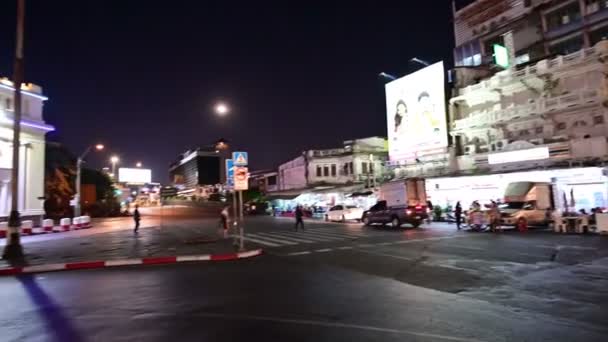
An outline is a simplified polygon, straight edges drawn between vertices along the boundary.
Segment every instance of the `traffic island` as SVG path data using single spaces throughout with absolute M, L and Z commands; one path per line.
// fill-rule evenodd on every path
M 219 237 L 215 227 L 176 227 L 148 228 L 141 229 L 136 233 L 131 230 L 114 231 L 87 236 L 27 243 L 24 247 L 25 259 L 15 262 L 0 259 L 0 275 L 11 275 L 80 269 L 87 269 L 139 265 L 166 264 L 185 262 L 218 261 L 238 260 L 257 256 L 263 254 L 261 249 L 248 250 L 238 250 L 234 239 Z

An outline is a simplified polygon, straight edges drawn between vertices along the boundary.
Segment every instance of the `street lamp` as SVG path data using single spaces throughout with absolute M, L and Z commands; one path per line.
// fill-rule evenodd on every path
M 430 65 L 430 63 L 426 61 L 416 57 L 414 57 L 410 59 L 410 62 L 412 62 L 420 64 L 426 67 Z
M 112 165 L 112 174 L 115 175 L 116 175 L 116 165 L 119 161 L 119 157 L 115 155 L 110 158 L 110 161 Z
M 142 167 L 142 163 L 141 162 L 137 162 L 136 165 L 137 168 L 141 168 Z
M 381 72 L 377 75 L 380 77 L 382 77 L 388 79 L 392 81 L 392 80 L 396 80 L 397 78 L 396 76 L 383 72 Z
M 74 199 L 75 200 L 74 209 L 74 217 L 79 217 L 81 214 L 81 206 L 80 202 L 81 190 L 81 170 L 84 159 L 88 154 L 91 150 L 93 146 L 88 146 L 82 154 L 78 157 L 77 162 L 77 168 L 76 187 L 76 191 Z M 104 144 L 97 144 L 94 146 L 95 150 L 100 151 L 104 149 Z

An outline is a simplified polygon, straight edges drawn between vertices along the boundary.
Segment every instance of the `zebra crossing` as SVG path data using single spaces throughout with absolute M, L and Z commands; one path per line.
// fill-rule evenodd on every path
M 360 238 L 383 235 L 382 233 L 368 230 L 358 229 L 339 229 L 328 227 L 326 228 L 308 228 L 302 231 L 279 230 L 266 232 L 245 233 L 243 240 L 269 247 L 273 247 L 292 246 L 302 244 L 310 244 L 326 242 L 331 242 L 355 240 Z

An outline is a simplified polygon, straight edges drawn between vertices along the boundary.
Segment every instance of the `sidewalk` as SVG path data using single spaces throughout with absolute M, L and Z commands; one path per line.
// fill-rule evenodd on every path
M 53 264 L 65 264 L 69 263 L 148 258 L 155 257 L 170 257 L 192 255 L 223 255 L 234 254 L 237 250 L 233 244 L 233 239 L 219 239 L 217 225 L 197 228 L 184 226 L 166 226 L 162 228 L 155 227 L 141 228 L 136 235 L 131 229 L 119 230 L 91 235 L 26 243 L 24 247 L 25 258 L 24 263 L 11 265 L 5 260 L 0 260 L 0 270 L 4 268 Z

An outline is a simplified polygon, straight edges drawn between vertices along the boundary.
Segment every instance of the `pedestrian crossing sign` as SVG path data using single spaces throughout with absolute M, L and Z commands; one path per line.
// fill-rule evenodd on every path
M 232 158 L 234 163 L 234 166 L 247 166 L 248 164 L 248 153 L 246 152 L 233 152 Z

